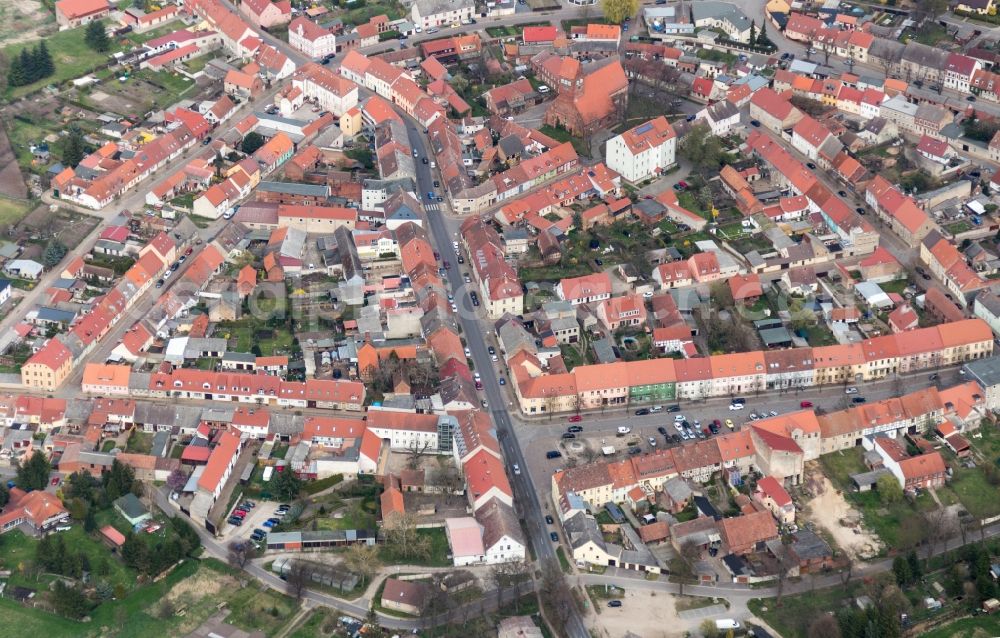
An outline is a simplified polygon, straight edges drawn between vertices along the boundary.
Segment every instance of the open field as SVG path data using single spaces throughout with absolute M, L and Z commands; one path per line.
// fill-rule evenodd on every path
M 13 88 L 7 88 L 5 95 L 8 99 L 13 99 L 30 93 L 49 84 L 57 84 L 83 75 L 105 62 L 111 54 L 121 49 L 121 45 L 113 41 L 111 49 L 104 54 L 92 50 L 84 42 L 85 26 L 74 29 L 57 32 L 46 38 L 46 42 L 56 67 L 55 73 L 51 76 L 29 85 Z M 30 44 L 22 42 L 4 47 L 0 52 L 8 60 Z
M 861 585 L 851 582 L 847 589 L 837 587 L 818 590 L 805 594 L 783 597 L 779 606 L 774 598 L 749 600 L 748 607 L 752 613 L 765 621 L 785 638 L 807 638 L 809 625 L 819 615 L 826 612 L 835 612 L 849 602 L 853 595 L 853 590 Z
M 4 129 L 0 126 L 0 196 L 11 198 L 15 200 L 25 200 L 28 195 L 28 190 L 19 169 L 15 154 Z M 12 213 L 4 209 L 9 209 L 10 205 L 0 201 L 0 224 L 11 222 Z
M 10 199 L 0 196 L 0 226 L 7 225 L 13 225 L 20 221 L 27 213 L 31 208 L 30 204 Z M 10 165 L 16 169 L 16 162 Z
M 54 14 L 48 10 L 40 0 L 6 0 L 0 3 L 0 46 L 36 40 L 44 32 L 55 28 Z

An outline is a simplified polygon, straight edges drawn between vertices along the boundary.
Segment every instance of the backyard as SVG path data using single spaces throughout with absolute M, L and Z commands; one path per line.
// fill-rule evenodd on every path
M 14 99 L 30 93 L 48 84 L 59 84 L 65 81 L 79 77 L 106 63 L 108 56 L 122 49 L 121 44 L 113 40 L 109 51 L 105 53 L 95 52 L 84 41 L 86 26 L 57 32 L 44 39 L 55 63 L 55 71 L 53 75 L 28 85 L 6 89 L 5 96 L 9 99 Z M 19 43 L 4 47 L 0 52 L 7 61 L 19 54 L 21 50 L 35 43 Z
M 753 599 L 748 602 L 748 607 L 754 615 L 764 620 L 784 638 L 807 638 L 809 626 L 818 615 L 828 612 L 835 612 L 849 602 L 856 590 L 861 586 L 857 583 L 851 583 L 847 588 L 837 587 L 821 589 L 806 594 L 783 597 L 779 605 L 774 598 L 762 599 Z

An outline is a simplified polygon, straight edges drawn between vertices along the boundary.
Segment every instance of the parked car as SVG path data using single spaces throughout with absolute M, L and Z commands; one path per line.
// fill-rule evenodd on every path
M 635 411 L 635 415 L 638 416 L 650 415 L 650 410 L 647 408 L 642 408 Z
M 845 389 L 845 394 L 850 395 L 854 394 L 858 394 L 859 391 L 857 387 L 852 386 Z
M 622 601 L 620 600 L 612 600 L 608 602 L 608 607 L 614 608 L 618 608 L 622 607 Z
M 735 428 L 734 422 L 730 419 L 726 419 L 725 421 L 725 425 L 731 430 Z
M 576 434 L 572 432 L 566 432 L 562 434 L 561 438 L 564 439 L 574 439 L 576 438 Z
M 583 431 L 583 427 L 578 425 L 572 425 L 567 428 L 568 433 L 569 432 L 578 433 Z
M 810 401 L 801 401 L 800 404 L 800 408 L 809 408 L 813 407 L 814 404 Z
M 661 426 L 660 425 L 657 429 L 658 433 L 667 437 L 668 433 L 665 427 Z
M 667 412 L 675 413 L 673 412 L 679 412 L 680 408 L 681 407 L 677 404 L 673 404 L 666 407 Z
M 561 452 L 560 452 L 556 450 L 551 450 L 546 453 L 546 458 L 548 459 L 552 459 L 559 458 L 562 456 Z
M 554 520 L 552 516 L 550 515 L 546 515 L 545 517 L 546 523 L 550 525 L 554 524 Z
M 580 415 L 571 415 L 568 419 L 569 422 L 574 423 L 582 421 L 582 416 Z
M 866 402 L 866 399 L 863 397 L 857 396 L 859 397 L 853 397 L 852 399 L 852 403 L 855 404 L 862 404 Z

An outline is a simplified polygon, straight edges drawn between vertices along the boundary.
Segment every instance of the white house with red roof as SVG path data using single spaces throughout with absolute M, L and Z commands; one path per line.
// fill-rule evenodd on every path
M 793 524 L 795 520 L 795 506 L 790 496 L 782 484 L 774 476 L 766 476 L 758 481 L 754 496 L 756 500 L 769 510 L 778 522 L 785 525 Z
M 608 140 L 606 144 L 606 163 L 609 168 L 617 172 L 629 182 L 639 182 L 654 176 L 674 165 L 676 153 L 676 133 L 665 117 L 661 116 L 642 124 Z
M 196 470 L 197 477 L 192 476 L 196 481 L 196 489 L 194 498 L 191 504 L 191 517 L 196 520 L 207 521 L 210 510 L 221 494 L 239 458 L 241 450 L 241 443 L 239 434 L 233 431 L 225 431 L 219 437 L 209 456 L 206 464 Z
M 112 7 L 108 0 L 59 0 L 55 5 L 56 20 L 61 30 L 77 27 L 92 21 L 101 19 L 109 15 Z
M 36 534 L 44 533 L 67 521 L 69 517 L 69 513 L 57 497 L 44 491 L 37 490 L 26 492 L 19 488 L 15 487 L 10 489 L 8 502 L 0 514 L 0 535 L 21 526 Z
M 322 27 L 303 16 L 299 16 L 289 23 L 288 38 L 289 45 L 313 59 L 319 59 L 336 53 L 336 35 L 328 29 Z
M 270 0 L 242 0 L 239 6 L 241 12 L 255 25 L 262 28 L 267 28 L 286 23 L 291 20 L 291 5 L 289 0 L 283 0 L 277 3 Z
M 962 93 L 969 93 L 972 79 L 976 71 L 981 68 L 981 64 L 979 60 L 957 53 L 951 53 L 948 57 L 946 63 L 944 84 L 946 88 L 958 91 Z
M 486 505 L 489 501 L 495 498 L 508 506 L 513 506 L 513 493 L 508 479 L 503 461 L 484 450 L 475 454 L 463 464 L 463 470 L 466 479 L 468 499 L 474 512 Z
M 927 135 L 923 135 L 920 140 L 917 147 L 917 151 L 919 155 L 928 160 L 942 166 L 947 166 L 954 154 L 954 153 L 947 141 L 931 137 Z
M 606 272 L 589 275 L 563 279 L 556 285 L 556 293 L 559 299 L 569 301 L 574 305 L 599 301 L 610 298 L 612 289 L 610 277 Z

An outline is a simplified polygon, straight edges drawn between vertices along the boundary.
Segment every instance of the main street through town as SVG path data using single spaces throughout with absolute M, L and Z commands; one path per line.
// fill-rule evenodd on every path
M 458 319 L 475 368 L 482 375 L 483 389 L 510 475 L 515 502 L 538 563 L 559 570 L 558 557 L 543 516 L 552 512 L 549 501 L 551 474 L 565 459 L 546 460 L 546 450 L 565 450 L 561 436 L 567 426 L 566 416 L 527 417 L 518 413 L 509 385 L 501 386 L 497 379 L 510 376 L 501 364 L 494 364 L 486 348 L 494 342 L 490 324 L 471 303 L 458 266 L 444 271 L 459 306 Z M 748 407 L 742 412 L 728 412 L 728 399 L 677 402 L 689 421 L 733 418 L 739 428 L 751 411 L 785 413 L 799 409 L 803 400 L 832 411 L 846 402 L 843 386 L 748 394 Z M 641 438 L 640 449 L 649 453 L 648 437 L 657 439 L 657 450 L 667 444 L 656 428 L 668 426 L 674 417 L 665 412 L 637 417 L 634 412 L 638 405 L 583 413 L 581 439 L 592 445 L 617 444 L 617 428 L 627 426 Z M 149 187 L 206 150 L 197 145 L 177 158 L 152 178 L 104 211 L 97 212 L 66 206 L 101 219 L 96 228 L 70 249 L 69 257 L 84 255 L 110 219 L 122 210 L 142 210 Z M 860 394 L 871 402 L 936 384 L 947 386 L 962 381 L 957 369 L 941 369 L 936 380 L 923 373 L 859 385 Z M 679 585 L 662 580 L 650 581 L 635 573 L 612 568 L 603 575 L 583 574 L 569 577 L 573 585 L 608 585 L 678 594 Z M 178 284 L 187 262 L 161 289 L 150 289 L 88 358 L 102 362 L 134 321 L 148 311 L 163 292 Z M 711 586 L 684 586 L 684 594 L 725 598 L 732 604 L 731 615 L 742 619 L 750 614 L 745 605 L 750 598 L 775 595 L 774 588 L 751 589 L 730 582 Z M 426 216 L 432 241 L 443 260 L 458 264 L 452 244 L 460 221 L 448 213 L 447 204 L 427 206 Z M 600 12 L 567 5 L 553 12 L 522 12 L 496 19 L 481 19 L 474 29 L 549 21 L 557 25 L 563 20 Z M 17 310 L 0 320 L 0 335 L 7 334 L 59 275 L 56 267 L 23 297 Z M 368 612 L 367 601 L 345 601 L 314 590 L 303 595 L 312 604 L 323 605 L 363 619 Z M 406 631 L 457 619 L 457 611 L 446 616 L 417 620 L 380 615 L 380 621 L 389 628 Z M 786 594 L 840 584 L 842 576 L 833 574 L 786 585 Z M 247 574 L 270 588 L 286 590 L 285 582 L 256 562 L 247 566 Z M 420 158 L 430 157 L 427 140 L 420 127 L 407 117 L 409 142 Z M 806 46 L 787 40 L 768 22 L 768 35 L 780 50 L 804 59 Z M 418 196 L 434 190 L 435 169 L 418 161 L 416 165 Z M 235 121 L 271 100 L 290 80 L 275 82 L 257 102 L 242 104 Z M 226 560 L 227 548 L 206 530 L 195 527 L 209 555 Z M 564 633 L 577 638 L 590 636 L 582 615 L 574 608 L 564 627 Z M 264 32 L 263 39 L 300 65 L 309 60 L 282 40 Z M 885 245 L 904 263 L 912 263 L 912 249 L 884 232 Z M 761 25 L 765 19 L 762 0 L 735 0 L 745 13 Z M 470 30 L 464 27 L 410 36 L 409 45 Z M 57 394 L 61 396 L 76 396 L 84 363 Z M 859 576 L 883 572 L 889 568 L 888 560 L 857 567 Z M 206 244 L 226 225 L 221 219 L 200 231 L 199 236 Z M 173 516 L 177 510 L 164 493 L 155 489 L 154 498 L 161 509 Z M 885 73 L 869 65 L 853 65 L 854 72 L 880 77 Z M 831 57 L 828 65 L 839 73 L 850 69 L 846 61 Z M 395 40 L 368 48 L 368 52 L 399 47 Z M 986 538 L 1000 533 L 1000 525 L 985 529 Z M 947 547 L 960 546 L 961 538 L 951 539 Z M 839 188 L 823 175 L 824 182 L 836 192 Z M 1000 107 L 989 106 L 983 111 L 1000 113 Z M 304 414 L 325 413 L 321 410 L 304 410 Z M 331 62 L 334 69 L 343 53 Z M 192 400 L 191 405 L 212 405 Z M 234 12 L 233 4 L 223 1 Z

